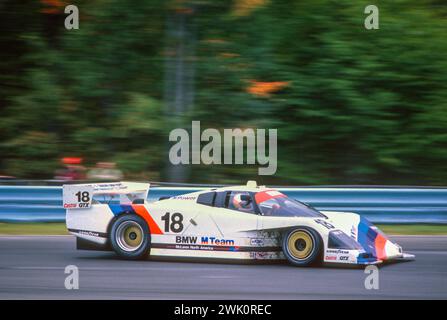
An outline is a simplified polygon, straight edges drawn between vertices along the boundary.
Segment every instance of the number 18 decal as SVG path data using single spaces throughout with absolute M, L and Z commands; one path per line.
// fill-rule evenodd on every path
M 80 191 L 75 194 L 77 196 L 78 200 L 79 203 L 84 202 L 89 202 L 90 200 L 90 196 L 89 192 L 85 191 L 81 193 Z
M 161 220 L 165 222 L 164 227 L 164 231 L 167 232 L 171 232 L 178 233 L 182 231 L 183 229 L 183 215 L 180 213 L 175 213 L 171 216 L 169 212 L 167 212 L 163 217 L 162 215 Z

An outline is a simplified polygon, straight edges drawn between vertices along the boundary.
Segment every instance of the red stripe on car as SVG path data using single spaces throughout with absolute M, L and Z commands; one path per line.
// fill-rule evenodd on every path
M 132 207 L 136 213 L 146 221 L 149 227 L 151 234 L 163 234 L 162 230 L 161 230 L 144 205 L 139 205 L 133 204 Z

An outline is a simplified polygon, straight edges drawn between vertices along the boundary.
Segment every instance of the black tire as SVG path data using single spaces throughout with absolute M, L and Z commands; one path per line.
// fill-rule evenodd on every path
M 150 254 L 151 238 L 150 231 L 145 221 L 140 216 L 127 214 L 119 216 L 113 224 L 109 236 L 112 247 L 117 254 L 121 257 L 130 260 L 138 260 L 147 258 Z
M 305 227 L 299 227 L 292 229 L 285 233 L 283 238 L 282 245 L 283 252 L 289 262 L 294 265 L 302 267 L 320 264 L 322 260 L 321 255 L 323 244 L 320 236 L 315 230 Z

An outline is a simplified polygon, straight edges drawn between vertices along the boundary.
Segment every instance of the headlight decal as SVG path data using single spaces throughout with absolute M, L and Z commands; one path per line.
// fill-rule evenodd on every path
M 329 232 L 329 240 L 328 247 L 331 249 L 338 249 L 351 250 L 355 249 L 357 250 L 362 249 L 362 246 L 355 240 L 340 230 L 334 230 Z

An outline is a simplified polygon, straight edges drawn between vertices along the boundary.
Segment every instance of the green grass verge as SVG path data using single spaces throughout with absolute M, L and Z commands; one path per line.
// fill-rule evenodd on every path
M 0 223 L 0 235 L 65 235 L 69 234 L 66 228 L 65 223 Z
M 407 225 L 379 225 L 378 223 L 377 227 L 382 230 L 385 234 L 392 235 L 447 235 L 447 225 L 433 225 L 429 224 Z
M 65 223 L 0 223 L 0 235 L 67 235 L 68 233 L 65 226 Z M 394 235 L 447 235 L 447 225 L 427 225 L 377 225 L 385 234 Z

